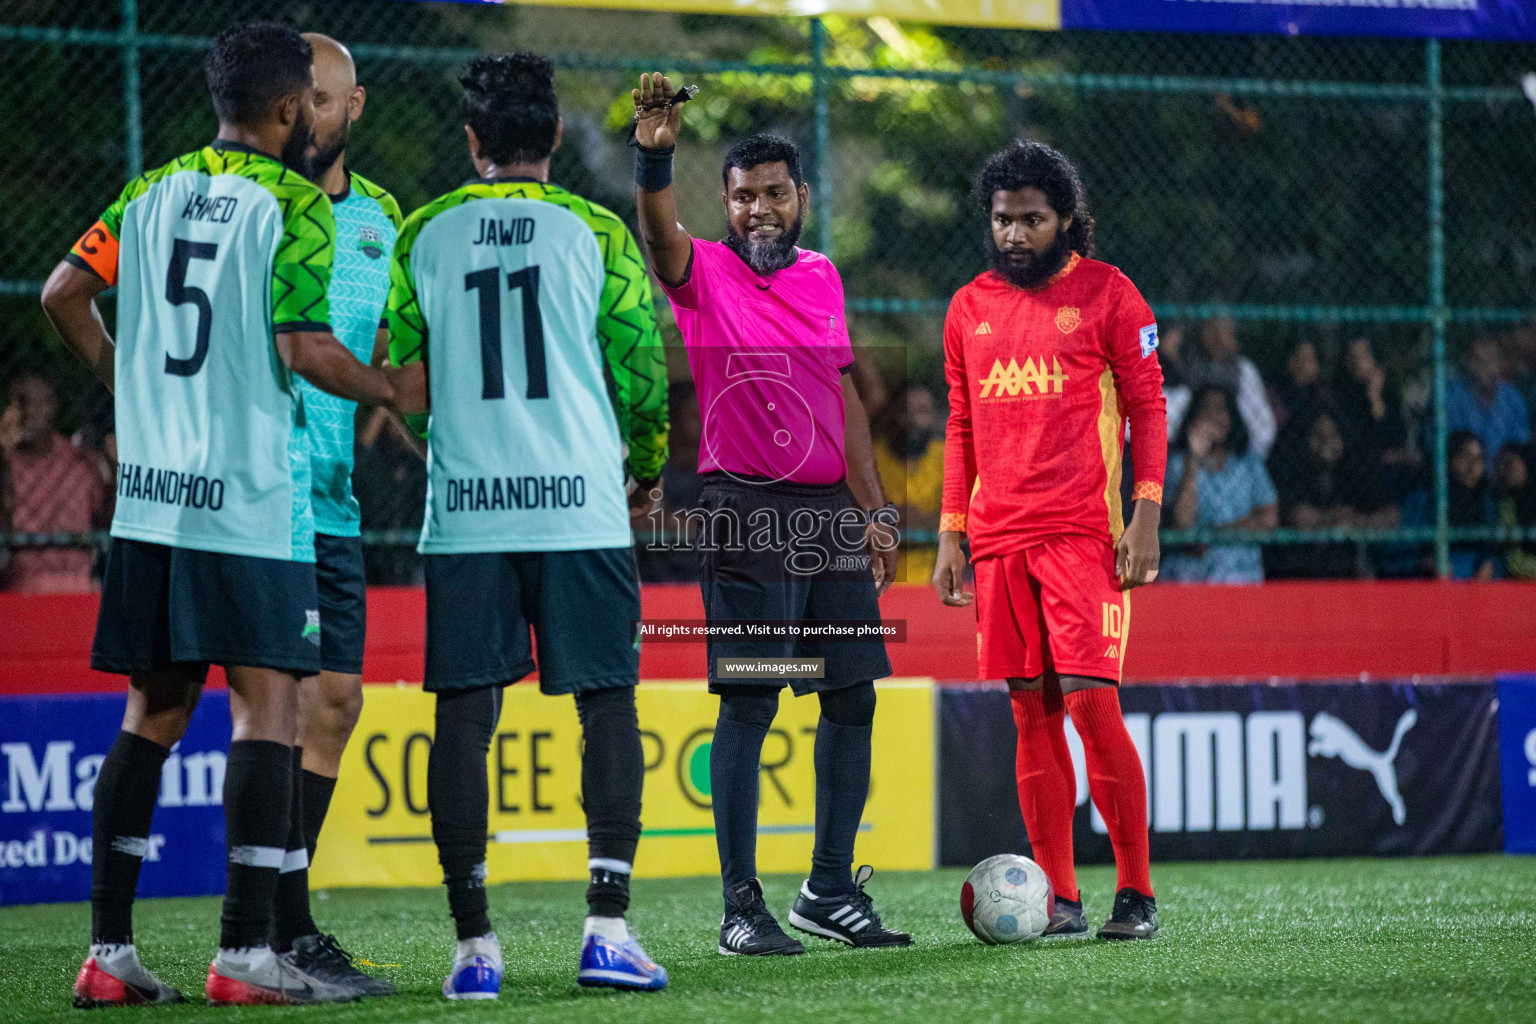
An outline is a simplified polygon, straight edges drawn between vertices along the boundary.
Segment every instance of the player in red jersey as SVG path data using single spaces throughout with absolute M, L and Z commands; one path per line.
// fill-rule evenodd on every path
M 974 599 L 962 586 L 966 559 L 960 540 L 968 535 L 975 571 L 980 675 L 1007 679 L 1018 734 L 1017 781 L 1021 809 L 1035 857 L 1051 879 L 1057 902 L 1046 936 L 1087 935 L 1071 845 L 1076 782 L 1063 728 L 1068 711 L 1084 745 L 1091 795 L 1108 827 L 1119 872 L 1112 917 L 1098 932 L 1100 938 L 1150 938 L 1159 930 L 1149 871 L 1145 780 L 1140 760 L 1122 718 L 1117 691 L 1131 616 L 1129 590 L 1155 579 L 1159 560 L 1158 529 L 1166 455 L 1166 418 L 1154 315 L 1130 280 L 1114 266 L 1092 259 L 1093 223 L 1077 171 L 1066 157 L 1043 143 L 1018 143 L 988 159 L 977 181 L 976 196 L 991 223 L 987 239 L 991 268 L 961 289 L 951 301 L 943 331 L 950 402 L 939 548 L 933 583 L 946 605 L 967 605 Z M 1133 520 L 1125 526 L 1121 504 L 1121 452 L 1128 421 L 1135 475 Z

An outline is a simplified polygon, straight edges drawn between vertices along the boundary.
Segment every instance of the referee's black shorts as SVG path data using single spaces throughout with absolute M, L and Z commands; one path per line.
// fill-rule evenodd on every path
M 865 516 L 845 484 L 813 485 L 748 480 L 719 473 L 705 474 L 701 500 L 706 516 L 701 544 L 701 585 L 706 617 L 711 624 L 748 620 L 854 620 L 879 622 L 880 610 L 869 556 L 862 543 Z M 775 685 L 774 678 L 719 678 L 717 658 L 815 658 L 824 660 L 824 678 L 784 678 L 796 695 L 836 689 L 892 674 L 883 639 L 782 638 L 711 640 L 708 644 L 708 673 L 711 692 L 736 684 Z

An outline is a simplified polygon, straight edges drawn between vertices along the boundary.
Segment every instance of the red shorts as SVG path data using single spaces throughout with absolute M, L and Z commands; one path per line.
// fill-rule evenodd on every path
M 974 567 L 977 596 L 979 674 L 982 679 L 1033 678 L 1047 672 L 1120 681 L 1130 618 L 1130 595 L 1117 587 L 1114 550 L 1102 540 L 1082 535 L 1063 535 L 1010 554 L 976 560 Z

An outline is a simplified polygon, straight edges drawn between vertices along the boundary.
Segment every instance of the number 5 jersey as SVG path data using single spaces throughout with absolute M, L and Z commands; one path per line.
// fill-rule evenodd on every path
M 319 188 L 270 155 L 233 143 L 218 141 L 134 179 L 71 250 L 67 260 L 118 287 L 114 408 L 120 461 L 112 536 L 190 549 L 304 562 L 314 561 L 308 449 L 303 431 L 301 391 L 275 348 L 276 333 L 329 330 L 327 290 L 331 276 L 335 230 L 331 203 Z
M 431 412 L 410 425 L 429 439 L 427 505 L 419 551 L 429 554 L 552 551 L 629 547 L 632 541 L 625 499 L 625 469 L 638 480 L 654 480 L 667 459 L 667 374 L 644 264 L 632 234 L 616 215 L 558 186 L 525 178 L 471 182 L 410 215 L 394 248 L 388 309 L 392 360 L 397 366 L 420 360 L 428 365 Z

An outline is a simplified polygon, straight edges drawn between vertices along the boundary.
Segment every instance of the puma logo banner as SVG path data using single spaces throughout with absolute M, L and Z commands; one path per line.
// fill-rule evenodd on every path
M 1390 744 L 1385 751 L 1378 752 L 1369 746 L 1343 721 L 1326 712 L 1319 713 L 1312 719 L 1308 749 L 1309 756 L 1336 757 L 1349 767 L 1369 772 L 1390 808 L 1394 822 L 1400 826 L 1406 822 L 1406 809 L 1399 791 L 1395 762 L 1404 736 L 1418 721 L 1417 711 L 1409 708 L 1398 721 Z
M 1500 850 L 1512 818 L 1501 810 L 1499 736 L 1506 713 L 1492 681 L 1232 684 L 1221 681 L 1205 685 L 1126 685 L 1119 690 L 1125 725 L 1142 763 L 1147 795 L 1147 824 L 1153 860 L 1425 855 Z M 1015 733 L 1005 688 L 945 688 L 941 700 L 940 859 L 946 865 L 972 864 L 996 850 L 1027 848 L 1014 778 Z M 1074 845 L 1082 862 L 1112 861 L 1104 819 L 1092 802 L 1082 742 L 1069 720 L 1065 735 L 1076 778 Z M 1520 791 L 1536 790 L 1526 779 L 1536 767 L 1536 683 L 1533 679 L 1531 719 L 1517 738 Z M 1530 760 L 1523 745 L 1531 735 Z

